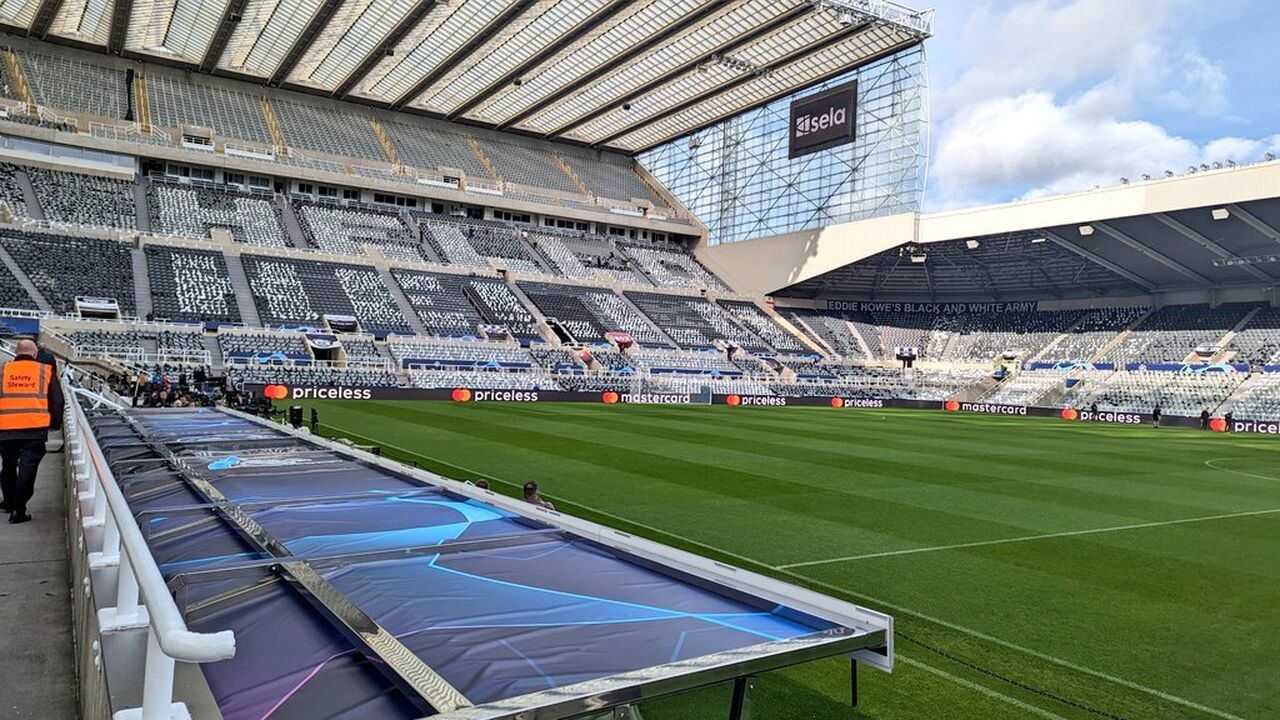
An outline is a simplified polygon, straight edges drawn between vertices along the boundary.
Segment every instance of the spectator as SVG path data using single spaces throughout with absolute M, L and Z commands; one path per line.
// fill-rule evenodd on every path
M 535 481 L 527 481 L 523 487 L 523 497 L 525 501 L 531 504 L 544 507 L 550 510 L 555 510 L 554 504 L 540 497 L 538 485 Z

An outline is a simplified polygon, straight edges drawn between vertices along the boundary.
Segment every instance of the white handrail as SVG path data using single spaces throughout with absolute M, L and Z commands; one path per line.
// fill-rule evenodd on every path
M 68 374 L 60 379 L 66 400 L 67 412 L 64 422 L 64 442 L 73 464 L 79 500 L 93 509 L 81 522 L 84 529 L 102 527 L 101 535 L 86 532 L 83 537 L 90 567 L 117 567 L 117 576 L 114 606 L 107 597 L 97 596 L 99 632 L 105 633 L 147 628 L 147 649 L 142 675 L 142 707 L 117 712 L 114 716 L 143 720 L 169 720 L 176 709 L 181 708 L 179 715 L 186 715 L 185 706 L 173 702 L 175 662 L 202 663 L 231 659 L 235 654 L 235 636 L 230 630 L 204 634 L 190 631 L 135 520 L 78 399 L 82 397 L 93 401 L 96 406 L 115 403 L 104 395 L 74 386 Z
M 197 633 L 189 630 L 137 524 L 95 437 L 89 428 L 87 417 L 79 404 L 73 400 L 70 404 L 87 459 L 92 466 L 98 482 L 94 490 L 103 492 L 110 514 L 117 522 L 122 563 L 127 556 L 137 582 L 139 593 L 150 617 L 150 625 L 156 631 L 161 649 L 172 659 L 185 662 L 203 663 L 229 659 L 236 653 L 233 632 Z M 94 395 L 75 387 L 74 395 Z M 127 518 L 128 522 L 118 522 L 121 518 Z

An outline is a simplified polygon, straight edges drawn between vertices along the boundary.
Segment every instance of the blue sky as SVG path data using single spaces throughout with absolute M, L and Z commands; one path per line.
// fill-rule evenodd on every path
M 1180 173 L 1199 163 L 1257 161 L 1268 151 L 1280 154 L 1280 38 L 1276 34 L 1276 0 L 1028 0 L 935 0 L 934 37 L 927 43 L 932 105 L 932 156 L 926 210 L 942 210 L 1117 184 L 1121 177 L 1159 176 L 1167 169 Z M 905 0 L 914 7 L 928 7 L 918 0 Z

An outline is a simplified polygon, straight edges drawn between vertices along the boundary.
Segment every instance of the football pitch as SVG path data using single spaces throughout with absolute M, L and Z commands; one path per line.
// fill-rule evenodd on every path
M 449 403 L 445 402 L 316 401 L 324 434 L 382 446 L 384 455 L 460 479 L 490 478 L 495 490 L 515 495 L 530 478 L 564 511 L 892 614 L 897 622 L 897 668 L 891 676 L 865 669 L 861 674 L 859 718 L 1275 718 L 1280 712 L 1280 439 L 1185 430 L 1075 423 L 1046 418 L 1006 417 L 906 410 Z M 754 689 L 754 718 L 849 718 L 847 665 L 834 659 L 763 676 Z M 646 718 L 721 717 L 720 687 L 646 709 Z

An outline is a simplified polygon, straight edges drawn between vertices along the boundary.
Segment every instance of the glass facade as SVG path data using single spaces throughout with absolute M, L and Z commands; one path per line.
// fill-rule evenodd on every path
M 638 159 L 709 229 L 709 244 L 736 242 L 873 217 L 919 211 L 924 189 L 928 144 L 928 93 L 925 54 L 922 44 L 827 81 L 641 154 Z M 855 79 L 858 83 L 856 139 L 853 143 L 789 160 L 788 156 L 788 127 L 791 101 Z

